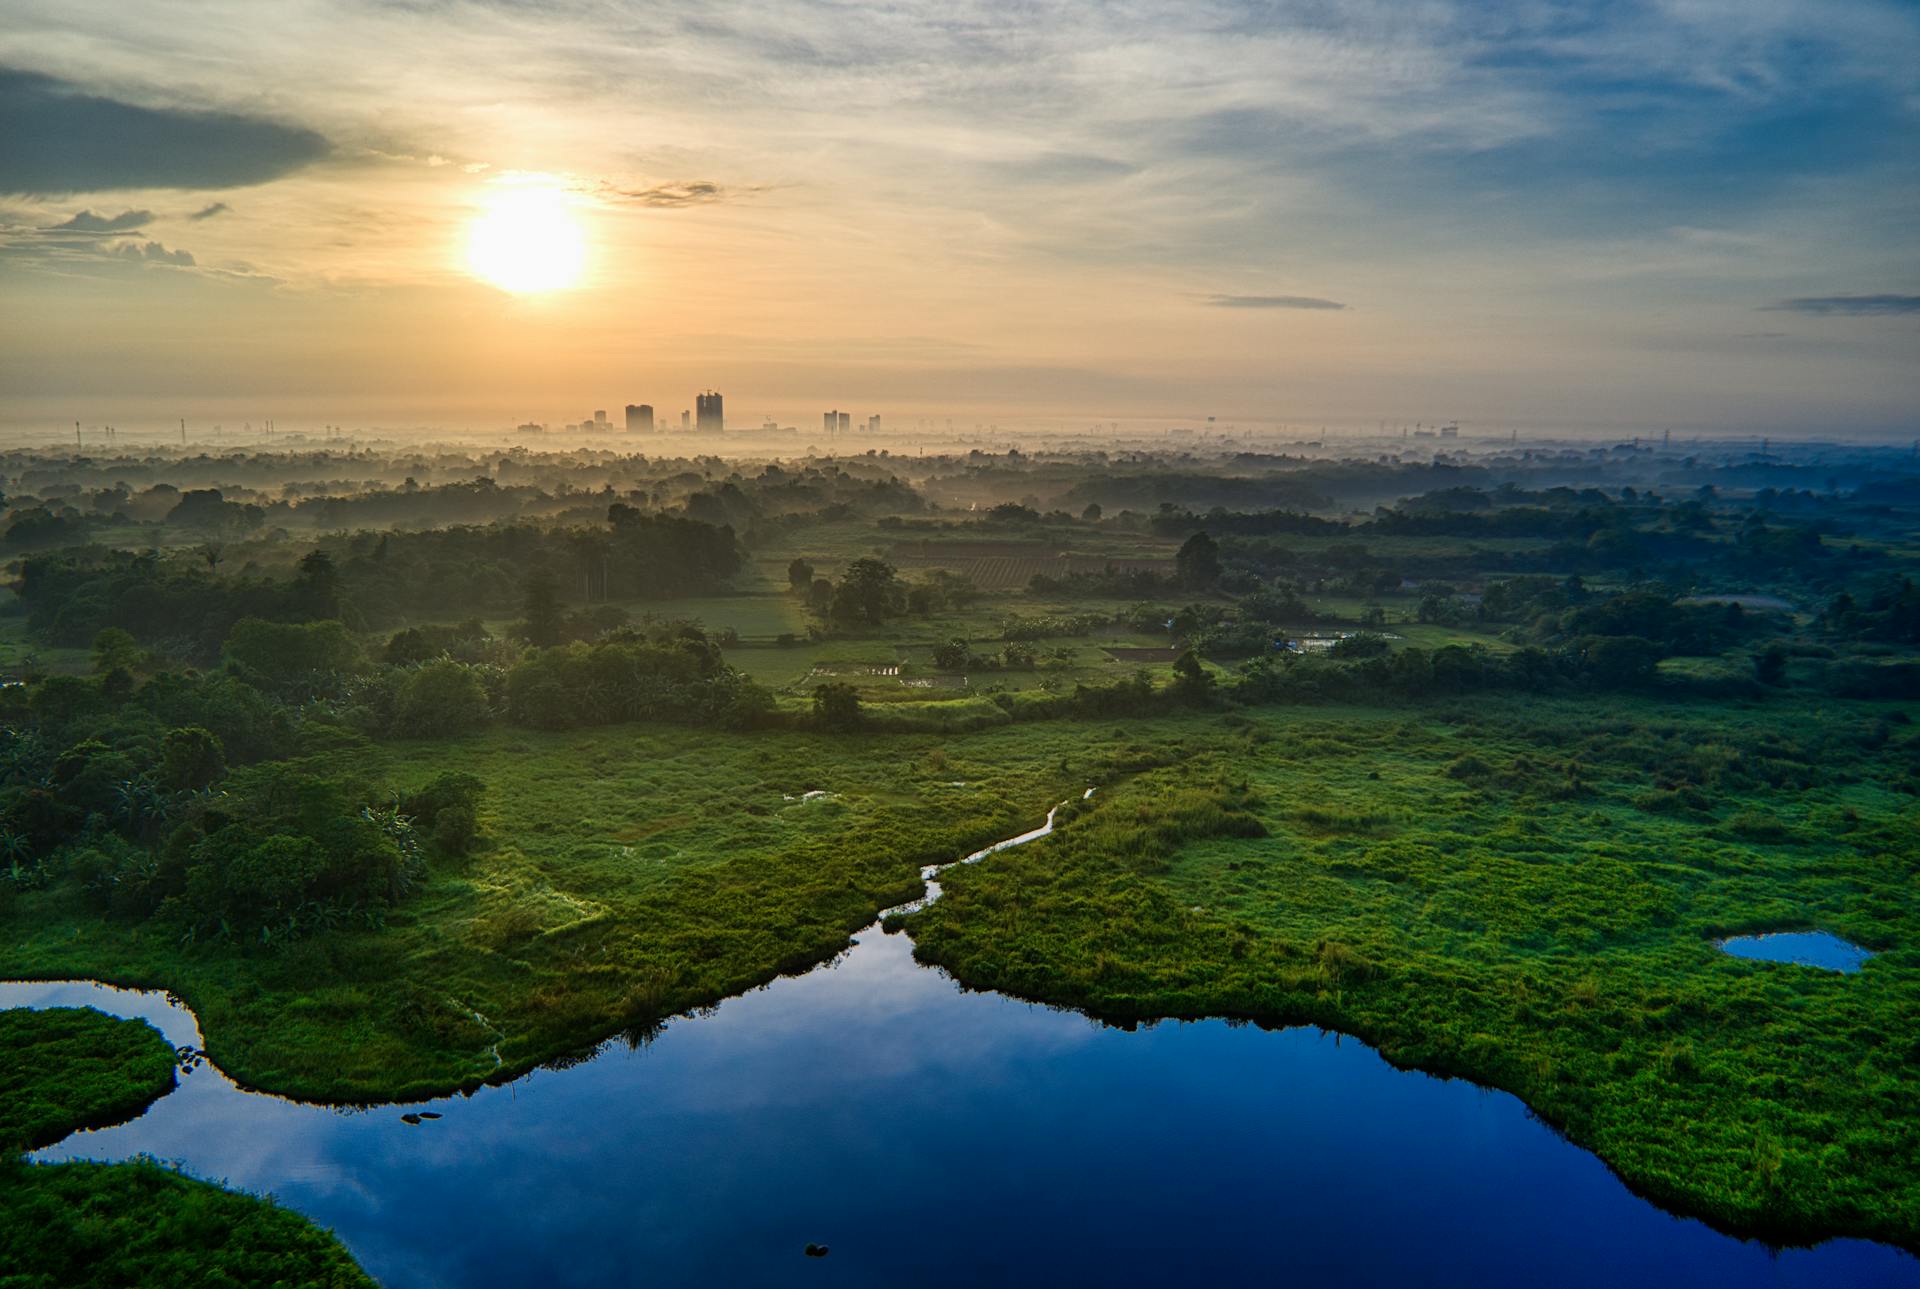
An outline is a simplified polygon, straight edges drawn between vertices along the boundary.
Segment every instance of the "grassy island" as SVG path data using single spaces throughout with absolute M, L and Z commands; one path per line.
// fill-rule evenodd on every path
M 51 1144 L 74 1130 L 124 1121 L 173 1088 L 175 1053 L 157 1031 L 143 1022 L 112 1018 L 90 1009 L 8 1009 L 0 1018 L 0 1266 L 0 1282 L 12 1289 L 88 1289 L 92 1286 L 302 1285 L 320 1289 L 371 1289 L 372 1282 L 332 1236 L 271 1201 L 195 1180 L 154 1162 L 33 1164 L 17 1156 L 22 1149 Z

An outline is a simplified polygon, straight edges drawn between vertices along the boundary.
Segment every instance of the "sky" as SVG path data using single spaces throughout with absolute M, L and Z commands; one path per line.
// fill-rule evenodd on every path
M 494 428 L 646 402 L 671 419 L 708 385 L 725 391 L 730 421 L 814 424 L 829 406 L 888 418 L 1262 420 L 1313 426 L 1458 419 L 1472 429 L 1920 436 L 1920 7 L 1905 0 L 1751 0 L 1269 3 L 902 0 L 884 6 L 795 0 L 194 0 L 0 0 L 0 421 L 165 424 L 177 417 Z M 548 214 L 510 225 L 506 255 L 539 263 L 577 239 L 578 277 L 552 289 L 503 290 L 500 263 L 472 263 L 475 225 L 528 199 Z

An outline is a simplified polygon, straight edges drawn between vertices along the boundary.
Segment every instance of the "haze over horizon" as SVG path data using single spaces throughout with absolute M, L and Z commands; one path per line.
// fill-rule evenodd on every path
M 1586 9 L 1555 5 L 962 5 L 421 3 L 315 0 L 273 18 L 231 0 L 124 8 L 94 0 L 0 1 L 0 421 L 164 423 L 175 417 L 501 426 L 647 401 L 668 424 L 707 385 L 723 389 L 736 424 L 771 413 L 810 428 L 823 408 L 977 418 L 1257 418 L 1310 424 L 1459 418 L 1473 426 L 1912 438 L 1920 359 L 1920 12 L 1898 2 L 1675 3 Z

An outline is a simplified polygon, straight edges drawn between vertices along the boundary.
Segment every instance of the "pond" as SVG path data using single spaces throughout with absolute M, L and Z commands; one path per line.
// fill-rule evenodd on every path
M 1716 942 L 1724 952 L 1744 958 L 1797 964 L 1848 973 L 1856 972 L 1874 954 L 1825 931 L 1763 933 L 1732 937 Z
M 204 1177 L 272 1194 L 333 1230 L 386 1286 L 883 1285 L 1286 1283 L 1511 1285 L 1920 1286 L 1920 1261 L 1890 1247 L 1850 1239 L 1785 1251 L 1733 1239 L 1638 1199 L 1592 1155 L 1567 1143 L 1509 1095 L 1393 1068 L 1362 1043 L 1307 1029 L 1273 1031 L 1214 1021 L 1114 1030 L 1080 1016 L 973 991 L 912 960 L 910 940 L 874 926 L 834 962 L 670 1023 L 646 1044 L 608 1043 L 593 1058 L 462 1097 L 344 1112 L 246 1092 L 204 1063 L 134 1122 L 73 1136 L 34 1157 L 45 1160 L 153 1155 Z M 178 1046 L 200 1046 L 194 1016 L 163 996 L 82 983 L 0 983 L 0 1006 L 90 1005 L 151 1020 Z M 970 863 L 1048 831 L 1047 824 L 961 861 Z

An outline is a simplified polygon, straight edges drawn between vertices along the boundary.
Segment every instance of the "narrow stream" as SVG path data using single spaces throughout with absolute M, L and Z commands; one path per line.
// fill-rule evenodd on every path
M 1392 1068 L 1362 1043 L 1305 1029 L 1272 1032 L 1213 1020 L 1116 1031 L 1075 1015 L 972 991 L 912 960 L 910 940 L 873 926 L 834 962 L 672 1022 L 645 1048 L 610 1044 L 591 1060 L 467 1096 L 348 1112 L 246 1092 L 203 1063 L 137 1121 L 71 1136 L 36 1159 L 157 1157 L 204 1177 L 270 1193 L 334 1230 L 386 1286 L 881 1285 L 1284 1283 L 1487 1285 L 1920 1286 L 1920 1259 L 1857 1240 L 1779 1251 L 1729 1238 L 1635 1198 L 1595 1157 L 1566 1143 L 1508 1095 Z M 177 1046 L 201 1045 L 192 1013 L 161 995 L 79 983 L 0 983 L 0 1006 L 87 1005 L 152 1021 Z M 1046 824 L 957 862 L 973 862 L 1051 831 Z M 829 1245 L 828 1258 L 803 1257 L 807 1242 Z

